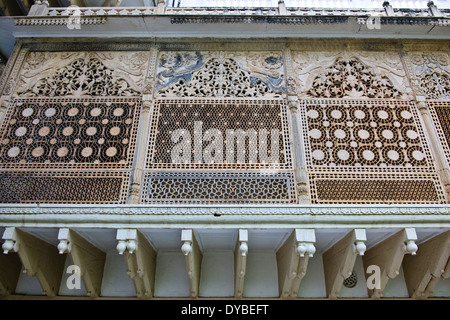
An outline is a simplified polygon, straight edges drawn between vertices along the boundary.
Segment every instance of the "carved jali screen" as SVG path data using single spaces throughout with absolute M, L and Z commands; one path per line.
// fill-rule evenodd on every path
M 3 122 L 1 129 L 0 157 L 2 169 L 0 180 L 0 203 L 126 203 L 128 194 L 141 107 L 138 86 L 133 80 L 139 73 L 139 67 L 132 63 L 138 61 L 145 62 L 144 56 L 138 54 L 116 53 L 87 53 L 83 52 L 67 53 L 32 52 L 25 62 L 17 90 L 18 94 L 12 101 Z M 120 71 L 114 69 L 120 65 Z M 128 74 L 131 69 L 133 77 Z
M 315 203 L 400 203 L 404 202 L 421 203 L 443 203 L 445 199 L 438 177 L 433 166 L 430 152 L 418 116 L 415 105 L 405 101 L 325 99 L 327 100 L 304 100 L 301 107 L 304 112 L 304 133 L 307 138 L 307 159 L 311 188 L 312 198 Z
M 158 98 L 155 102 L 150 133 L 147 162 L 141 201 L 145 203 L 295 203 L 296 195 L 290 146 L 289 124 L 285 100 L 280 98 L 284 90 L 282 58 L 279 53 L 232 53 L 228 54 L 211 52 L 181 53 L 168 52 L 161 55 L 157 77 Z

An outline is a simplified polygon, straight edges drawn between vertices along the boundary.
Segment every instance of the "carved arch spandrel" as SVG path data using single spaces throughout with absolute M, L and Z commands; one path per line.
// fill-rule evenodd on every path
M 266 97 L 281 97 L 285 90 L 283 63 L 281 52 L 250 52 L 244 51 L 238 52 L 207 51 L 203 52 L 161 52 L 156 73 L 156 82 L 155 87 L 158 97 Z
M 428 99 L 445 100 L 450 98 L 450 55 L 446 52 L 409 52 L 404 54 L 406 63 L 411 80 L 411 84 L 415 92 L 426 97 Z
M 382 98 L 407 99 L 411 92 L 408 83 L 405 71 L 399 54 L 388 52 L 295 52 L 292 53 L 295 79 L 300 98 Z M 337 92 L 327 92 L 325 87 L 323 92 L 317 92 L 316 88 L 320 82 L 327 83 L 337 83 L 336 87 L 346 85 L 347 87 Z M 333 78 L 333 76 L 340 77 L 340 79 Z
M 15 96 L 23 97 L 52 96 L 82 97 L 87 96 L 105 96 L 109 95 L 122 96 L 137 96 L 142 92 L 149 58 L 147 52 L 108 52 L 31 52 L 28 56 L 21 71 L 15 92 Z

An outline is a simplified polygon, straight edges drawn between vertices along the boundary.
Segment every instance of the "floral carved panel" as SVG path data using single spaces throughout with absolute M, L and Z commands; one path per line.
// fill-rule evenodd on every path
M 267 98 L 280 97 L 285 91 L 283 65 L 283 60 L 280 52 L 162 52 L 159 60 L 156 79 L 156 89 L 158 97 L 216 97 L 220 98 L 227 97 L 263 97 Z
M 450 57 L 448 53 L 440 52 L 430 53 L 412 52 L 405 55 L 405 60 L 407 64 L 411 79 L 411 83 L 416 92 L 420 94 L 425 95 L 427 99 L 450 99 Z
M 318 203 L 444 203 L 445 197 L 432 161 L 431 152 L 415 106 L 409 102 L 398 100 L 366 99 L 353 100 L 347 99 L 310 99 L 300 101 L 305 140 L 305 149 L 312 201 Z
M 144 52 L 31 52 L 28 56 L 21 71 L 16 89 L 16 95 L 22 97 L 35 97 L 44 96 L 49 97 L 58 96 L 75 97 L 98 96 L 137 96 L 141 93 L 148 64 L 148 53 Z
M 299 95 L 303 98 L 384 98 L 395 99 L 407 97 L 408 89 L 406 74 L 399 55 L 395 53 L 380 53 L 358 52 L 354 53 L 344 52 L 293 52 L 293 59 L 294 73 Z

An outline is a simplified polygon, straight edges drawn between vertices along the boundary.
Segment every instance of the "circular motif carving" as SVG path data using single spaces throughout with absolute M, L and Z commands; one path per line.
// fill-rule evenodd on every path
M 341 122 L 347 118 L 347 116 L 345 108 L 341 106 L 331 106 L 327 108 L 327 113 L 326 111 L 327 117 L 328 121 Z
M 325 131 L 322 131 L 320 126 L 315 125 L 311 125 L 313 126 L 310 126 L 309 134 L 310 138 L 317 142 L 319 141 L 323 141 L 326 139 L 326 135 Z
M 407 150 L 407 155 L 411 163 L 416 166 L 421 166 L 426 164 L 427 163 L 425 154 L 421 148 L 417 146 L 412 146 L 414 147 L 409 147 Z
M 392 122 L 393 118 L 393 116 L 392 112 L 389 107 L 380 107 L 378 106 L 374 108 L 373 107 L 372 112 L 373 116 L 376 121 L 380 123 L 387 123 Z
M 15 131 L 15 133 L 14 131 L 16 137 L 21 137 L 25 136 L 28 132 L 28 128 L 24 126 L 22 126 L 18 127 Z
M 379 156 L 378 149 L 374 147 L 366 146 L 366 147 L 358 149 L 358 156 L 359 162 L 363 165 L 377 165 L 379 161 Z
M 346 127 L 342 126 L 332 126 L 334 127 L 330 128 L 330 135 L 339 143 L 346 142 L 344 141 L 349 141 L 351 138 L 350 132 Z
M 394 128 L 390 126 L 379 126 L 377 129 L 377 134 L 380 140 L 384 142 L 391 143 L 397 142 L 398 138 L 398 134 Z
M 78 162 L 92 162 L 97 158 L 98 154 L 98 148 L 95 144 L 89 143 L 91 144 L 86 144 L 78 146 L 76 150 L 76 159 L 74 159 Z
M 123 149 L 120 144 L 108 144 L 101 148 L 101 157 L 102 161 L 107 162 L 116 162 L 121 160 L 122 156 Z
M 367 107 L 363 106 L 357 106 L 350 108 L 349 113 L 350 117 L 353 121 L 362 123 L 366 122 L 370 119 L 370 115 L 369 110 Z
M 44 113 L 44 115 L 48 118 L 50 118 L 56 115 L 57 113 L 57 109 L 52 107 L 47 109 L 46 109 Z
M 404 161 L 404 157 L 402 149 L 398 147 L 390 146 L 388 148 L 384 148 L 382 154 L 383 152 L 383 157 L 386 163 L 390 165 L 399 165 L 403 163 Z
M 401 128 L 401 133 L 404 140 L 411 143 L 418 143 L 420 139 L 419 140 L 419 135 L 414 126 L 405 126 Z
M 10 148 L 7 152 L 7 156 L 10 158 L 16 158 L 21 152 L 22 151 L 20 147 L 16 146 L 14 146 Z
M 43 161 L 47 158 L 49 150 L 49 146 L 45 144 L 40 144 L 38 145 L 32 145 L 28 150 L 27 160 L 33 162 L 39 162 Z
M 315 165 L 322 165 L 328 163 L 329 158 L 328 154 L 328 150 L 325 148 L 315 148 L 312 152 L 311 154 Z
M 82 127 L 81 131 L 81 135 L 84 139 L 92 141 L 93 139 L 98 140 L 102 135 L 102 126 L 94 123 L 88 123 Z
M 353 151 L 350 147 L 338 147 L 340 148 L 335 148 L 333 151 L 333 155 L 334 161 L 336 164 L 343 165 L 348 165 L 352 164 L 354 160 L 354 156 Z

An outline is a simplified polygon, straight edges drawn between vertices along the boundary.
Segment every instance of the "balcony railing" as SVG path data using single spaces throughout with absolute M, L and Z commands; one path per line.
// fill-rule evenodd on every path
M 41 10 L 30 10 L 29 16 L 65 17 L 75 15 L 83 17 L 108 16 L 136 16 L 160 14 L 174 15 L 178 14 L 183 15 L 278 15 L 301 16 L 368 16 L 425 17 L 436 16 L 442 18 L 450 18 L 450 1 L 437 1 L 431 2 L 420 0 L 391 0 L 388 5 L 379 0 L 370 0 L 366 1 L 358 0 L 285 0 L 281 3 L 276 0 L 165 0 L 165 4 L 160 2 L 157 6 L 127 6 L 128 1 L 124 0 L 120 6 L 110 7 L 46 7 Z

